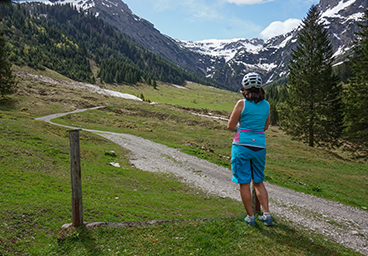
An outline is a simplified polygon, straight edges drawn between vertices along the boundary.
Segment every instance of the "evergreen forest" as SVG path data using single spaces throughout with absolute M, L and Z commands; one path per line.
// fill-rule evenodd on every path
M 76 81 L 95 83 L 97 78 L 92 74 L 91 66 L 95 65 L 99 68 L 98 77 L 103 83 L 125 83 L 134 84 L 138 82 L 145 82 L 152 85 L 158 80 L 169 83 L 182 84 L 187 80 L 217 87 L 220 85 L 200 74 L 194 74 L 149 51 L 116 30 L 110 25 L 90 12 L 83 12 L 74 6 L 66 4 L 47 5 L 33 2 L 22 4 L 0 4 L 0 16 L 3 20 L 2 28 L 8 41 L 10 54 L 9 59 L 14 65 L 27 65 L 35 69 L 43 69 L 48 68 L 56 71 Z

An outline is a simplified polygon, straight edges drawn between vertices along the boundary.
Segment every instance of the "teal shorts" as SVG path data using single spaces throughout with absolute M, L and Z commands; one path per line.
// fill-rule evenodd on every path
M 244 146 L 238 145 L 233 145 L 231 155 L 231 167 L 233 175 L 232 181 L 239 184 L 249 184 L 252 180 L 256 183 L 260 183 L 264 181 L 264 172 L 266 160 L 266 148 L 258 151 L 254 151 Z

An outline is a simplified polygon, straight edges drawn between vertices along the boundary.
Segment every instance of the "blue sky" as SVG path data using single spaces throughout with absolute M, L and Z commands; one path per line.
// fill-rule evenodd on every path
M 313 0 L 123 0 L 129 7 L 133 13 L 153 23 L 160 32 L 173 38 L 178 39 L 196 41 L 210 39 L 259 38 L 267 39 L 269 37 L 289 31 L 292 27 L 296 27 L 299 22 L 306 17 L 306 14 L 311 5 L 319 3 L 319 1 Z

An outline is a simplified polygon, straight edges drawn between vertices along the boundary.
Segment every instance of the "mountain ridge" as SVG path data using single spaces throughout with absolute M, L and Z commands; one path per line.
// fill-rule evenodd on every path
M 175 39 L 163 34 L 150 22 L 136 15 L 130 10 L 129 6 L 122 1 L 112 0 L 65 0 L 61 1 L 53 0 L 49 4 L 60 3 L 72 3 L 84 11 L 89 10 L 110 24 L 119 31 L 151 51 L 160 55 L 189 71 L 202 74 L 215 80 L 231 90 L 237 90 L 243 75 L 251 70 L 261 73 L 265 81 L 269 83 L 280 79 L 286 80 L 288 73 L 288 64 L 292 49 L 296 47 L 298 28 L 294 28 L 289 32 L 272 37 L 265 41 L 259 38 L 248 39 L 242 38 L 238 39 L 190 41 Z M 318 5 L 321 12 L 322 20 L 329 31 L 329 37 L 331 41 L 337 62 L 342 62 L 351 48 L 353 35 L 358 30 L 357 22 L 368 5 L 368 0 L 321 0 Z

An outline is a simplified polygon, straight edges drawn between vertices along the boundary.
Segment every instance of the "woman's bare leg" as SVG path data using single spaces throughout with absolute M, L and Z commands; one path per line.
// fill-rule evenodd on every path
M 257 183 L 253 182 L 255 189 L 257 197 L 261 204 L 263 209 L 263 212 L 269 212 L 269 205 L 268 198 L 268 194 L 263 182 L 259 183 Z
M 249 216 L 253 216 L 252 206 L 251 195 L 250 187 L 250 183 L 246 184 L 240 184 L 240 190 L 242 201 L 246 210 L 246 211 Z

